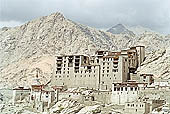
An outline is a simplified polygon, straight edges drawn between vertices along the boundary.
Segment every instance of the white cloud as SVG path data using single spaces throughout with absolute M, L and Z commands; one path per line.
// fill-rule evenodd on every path
M 150 28 L 154 30 L 162 32 L 167 33 L 170 27 L 170 21 L 169 17 L 170 13 L 170 0 L 0 0 L 1 1 L 0 12 L 0 20 L 3 21 L 18 21 L 23 22 L 28 21 L 41 16 L 48 15 L 51 13 L 59 11 L 63 13 L 66 17 L 73 20 L 74 21 L 87 25 L 98 28 L 107 28 L 115 25 L 116 24 L 121 23 L 126 24 L 130 26 L 135 25 L 141 25 L 141 26 Z
M 23 23 L 15 21 L 0 21 L 0 28 L 5 27 L 13 27 L 18 26 L 23 24 Z

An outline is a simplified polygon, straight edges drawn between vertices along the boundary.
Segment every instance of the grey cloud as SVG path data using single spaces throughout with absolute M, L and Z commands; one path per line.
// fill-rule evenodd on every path
M 164 33 L 168 33 L 170 29 L 170 1 L 168 0 L 0 0 L 0 21 L 18 21 L 23 22 L 28 21 L 41 16 L 47 15 L 51 13 L 56 12 L 58 11 L 63 13 L 66 17 L 80 23 L 90 26 L 98 28 L 108 28 L 116 24 L 121 23 L 131 26 L 141 25 L 141 26 L 153 29 L 153 30 L 158 31 Z

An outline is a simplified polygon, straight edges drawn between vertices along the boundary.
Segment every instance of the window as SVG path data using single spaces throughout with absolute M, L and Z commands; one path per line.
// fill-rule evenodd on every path
M 127 91 L 127 87 L 125 87 L 125 91 Z
M 99 63 L 99 59 L 97 59 L 97 63 Z
M 107 73 L 109 73 L 109 70 L 107 70 Z
M 103 72 L 104 74 L 104 69 Z
M 111 71 L 115 72 L 118 72 L 118 69 L 114 69 Z
M 102 68 L 105 69 L 105 67 Z
M 109 69 L 109 67 L 106 68 Z
M 105 65 L 104 61 L 103 64 L 104 65 Z

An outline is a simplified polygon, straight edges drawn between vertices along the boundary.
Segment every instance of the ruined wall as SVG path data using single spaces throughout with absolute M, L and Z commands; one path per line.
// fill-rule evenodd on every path
M 93 93 L 94 97 L 94 100 L 97 101 L 108 104 L 111 103 L 111 91 L 101 91 Z
M 13 90 L 13 104 L 17 103 L 18 99 L 20 101 L 26 98 L 27 97 L 29 97 L 30 91 L 31 90 Z

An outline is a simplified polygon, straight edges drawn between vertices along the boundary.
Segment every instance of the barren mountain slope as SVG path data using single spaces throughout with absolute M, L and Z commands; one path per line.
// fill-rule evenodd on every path
M 92 28 L 75 23 L 67 19 L 65 19 L 63 15 L 59 13 L 55 13 L 48 16 L 43 17 L 29 22 L 21 26 L 13 28 L 4 28 L 0 30 L 0 50 L 1 56 L 0 54 L 1 82 L 10 83 L 12 85 L 10 86 L 18 84 L 28 84 L 27 81 L 30 83 L 34 75 L 35 77 L 35 68 L 39 68 L 41 73 L 42 81 L 48 81 L 50 78 L 52 70 L 53 59 L 55 54 L 70 54 L 74 53 L 89 54 L 94 54 L 95 51 L 99 49 L 106 50 L 112 50 L 127 47 L 131 45 L 133 41 L 133 37 L 127 35 L 123 35 L 117 36 Z
M 169 37 L 165 37 L 155 33 L 147 32 L 137 36 L 129 34 L 117 34 L 115 35 L 108 32 L 101 31 L 96 29 L 79 24 L 65 18 L 61 13 L 55 13 L 48 16 L 43 17 L 29 22 L 21 26 L 12 28 L 4 28 L 0 30 L 0 76 L 1 84 L 3 85 L 7 83 L 7 86 L 15 86 L 19 84 L 29 85 L 35 75 L 37 68 L 40 72 L 41 81 L 45 83 L 45 82 L 49 81 L 52 74 L 52 68 L 54 60 L 54 55 L 59 54 L 72 54 L 76 53 L 85 54 L 93 54 L 97 50 L 116 50 L 128 47 L 137 44 L 145 45 L 146 47 L 147 55 L 145 64 L 139 70 L 143 72 L 147 71 L 149 68 L 149 71 L 155 70 L 159 65 L 164 64 L 164 63 L 157 60 L 161 59 L 166 60 L 167 51 L 164 52 L 169 45 Z M 165 72 L 165 69 L 161 69 L 159 73 L 155 71 L 152 72 L 159 76 Z M 161 52 L 160 57 L 158 53 L 158 52 Z M 166 70 L 170 71 L 168 67 Z M 157 57 L 159 59 L 153 59 Z M 153 68 L 148 66 L 154 66 Z

